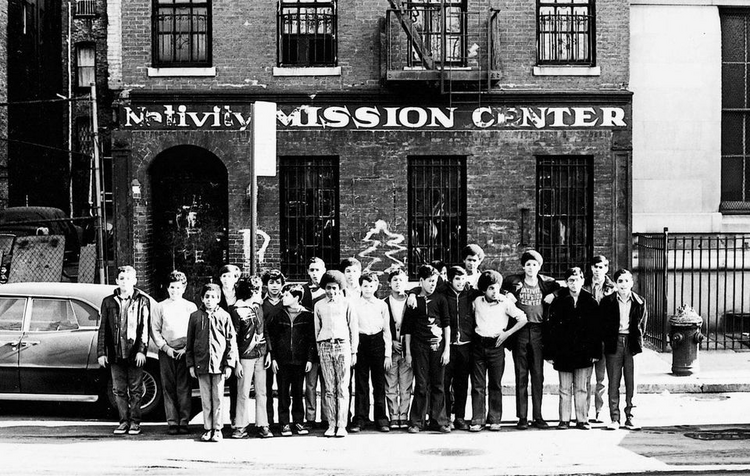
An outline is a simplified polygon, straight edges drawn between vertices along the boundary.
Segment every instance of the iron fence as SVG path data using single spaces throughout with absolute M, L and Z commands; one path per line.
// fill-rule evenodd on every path
M 668 319 L 682 305 L 690 305 L 704 318 L 703 332 L 706 337 L 701 344 L 701 349 L 750 349 L 750 289 L 745 285 L 750 283 L 750 234 L 716 233 L 670 234 L 666 228 L 664 233 L 648 234 L 634 234 L 634 268 L 636 272 L 637 285 L 647 302 L 650 318 L 647 328 L 646 340 L 659 350 L 667 350 Z

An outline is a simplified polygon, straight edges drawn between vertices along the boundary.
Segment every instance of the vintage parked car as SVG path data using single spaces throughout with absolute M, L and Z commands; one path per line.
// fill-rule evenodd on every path
M 116 287 L 109 285 L 71 283 L 35 283 L 9 283 L 0 287 L 0 400 L 56 401 L 65 402 L 102 402 L 115 408 L 109 369 L 100 368 L 97 361 L 97 340 L 100 306 L 103 298 L 112 293 Z M 142 407 L 144 415 L 162 412 L 162 390 L 156 349 L 151 345 L 148 352 L 144 375 Z

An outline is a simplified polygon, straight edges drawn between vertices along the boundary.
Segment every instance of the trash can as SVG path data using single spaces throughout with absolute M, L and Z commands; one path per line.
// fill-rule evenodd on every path
M 699 362 L 698 358 L 699 346 L 703 339 L 701 331 L 703 320 L 691 306 L 683 306 L 677 309 L 677 314 L 669 317 L 670 328 L 669 341 L 672 348 L 672 374 L 679 376 L 687 376 L 695 374 L 699 371 Z

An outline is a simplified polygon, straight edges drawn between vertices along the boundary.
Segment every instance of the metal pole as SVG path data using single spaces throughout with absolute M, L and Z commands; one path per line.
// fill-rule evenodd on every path
M 69 148 L 68 157 L 69 167 L 68 171 L 69 175 L 69 212 L 71 217 L 75 216 L 74 206 L 73 177 L 73 154 L 72 150 L 73 130 L 73 103 L 72 99 L 73 91 L 72 80 L 73 82 L 72 69 L 72 10 L 73 4 L 69 2 L 67 14 L 68 18 L 67 31 L 67 78 L 68 88 L 67 92 L 68 100 L 68 150 Z
M 96 220 L 97 267 L 99 275 L 99 284 L 107 284 L 105 271 L 104 254 L 104 239 L 103 232 L 104 228 L 103 217 L 101 167 L 100 163 L 99 146 L 98 119 L 97 116 L 98 113 L 96 95 L 96 83 L 91 83 L 90 95 L 92 119 L 93 152 L 95 188 L 94 197 Z

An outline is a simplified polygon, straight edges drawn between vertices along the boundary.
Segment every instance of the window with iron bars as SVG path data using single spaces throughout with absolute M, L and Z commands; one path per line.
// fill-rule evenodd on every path
M 75 2 L 74 15 L 78 17 L 84 17 L 95 16 L 96 12 L 96 0 L 76 0 Z
M 409 275 L 414 277 L 420 265 L 436 260 L 441 260 L 449 265 L 461 263 L 460 252 L 466 244 L 466 157 L 432 156 L 434 157 L 408 157 L 408 226 L 409 230 L 408 259 Z
M 337 23 L 336 0 L 325 1 L 315 0 L 281 1 L 279 3 L 278 18 L 278 65 L 292 67 L 332 67 L 337 65 Z
M 721 177 L 721 205 L 720 210 L 724 213 L 750 213 L 750 99 L 747 86 L 750 76 L 750 10 L 721 10 L 720 15 L 722 38 L 722 111 L 721 144 L 722 154 Z
M 431 54 L 434 61 L 439 64 L 458 66 L 464 66 L 466 58 L 466 1 L 435 0 L 412 1 L 407 3 L 408 11 L 416 33 L 420 36 L 425 49 Z M 417 66 L 423 64 L 416 50 L 412 51 L 410 66 Z
M 537 203 L 536 226 L 536 248 L 544 258 L 545 272 L 555 277 L 562 277 L 566 269 L 574 266 L 585 267 L 593 255 L 593 161 L 591 157 L 552 156 L 537 158 Z
M 281 157 L 279 162 L 280 184 L 280 225 L 281 269 L 287 278 L 293 280 L 307 280 L 307 261 L 313 257 L 319 257 L 329 266 L 339 263 L 339 174 L 337 157 Z
M 595 61 L 595 23 L 594 0 L 539 0 L 537 4 L 537 60 L 539 65 L 574 65 L 593 66 Z
M 211 5 L 209 0 L 153 0 L 153 67 L 207 67 L 211 65 Z

